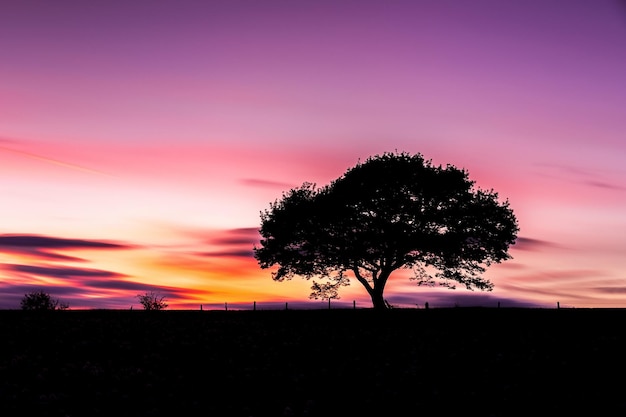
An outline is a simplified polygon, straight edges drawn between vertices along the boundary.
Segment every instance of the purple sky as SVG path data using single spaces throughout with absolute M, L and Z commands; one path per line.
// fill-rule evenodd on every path
M 362 158 L 387 151 L 420 152 L 435 162 L 465 167 L 480 188 L 493 188 L 510 201 L 520 223 L 520 242 L 510 251 L 515 258 L 486 272 L 496 286 L 491 294 L 421 289 L 401 276 L 390 282 L 389 298 L 400 304 L 449 303 L 455 298 L 492 304 L 497 300 L 526 305 L 570 305 L 584 307 L 626 307 L 626 167 L 626 2 L 604 0 L 452 1 L 19 1 L 0 3 L 0 186 L 6 201 L 0 208 L 0 308 L 14 308 L 25 289 L 42 287 L 67 298 L 74 307 L 128 307 L 141 289 L 156 288 L 169 294 L 173 306 L 234 302 L 307 300 L 309 282 L 276 283 L 249 257 L 261 211 L 286 190 L 307 181 L 326 184 Z M 368 300 L 356 284 L 346 290 L 343 300 Z M 26 239 L 28 246 L 9 244 L 16 235 Z

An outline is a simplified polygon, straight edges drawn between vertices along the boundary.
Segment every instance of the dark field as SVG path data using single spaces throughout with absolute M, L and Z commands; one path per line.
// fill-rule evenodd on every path
M 374 311 L 370 310 L 254 311 L 62 311 L 36 315 L 19 311 L 0 311 L 0 416 L 249 416 L 464 415 L 481 416 L 594 414 L 599 416 L 626 415 L 626 310 L 587 310 L 477 309 L 455 308 L 449 309 Z

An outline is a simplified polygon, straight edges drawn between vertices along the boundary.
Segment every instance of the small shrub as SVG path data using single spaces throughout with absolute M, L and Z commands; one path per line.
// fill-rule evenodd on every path
M 138 300 L 145 310 L 162 310 L 168 307 L 168 305 L 165 301 L 165 296 L 152 292 L 137 295 Z
M 66 310 L 70 307 L 68 303 L 61 302 L 57 299 L 53 299 L 49 294 L 42 290 L 35 291 L 25 294 L 21 301 L 21 310 L 28 310 L 50 311 L 54 310 Z

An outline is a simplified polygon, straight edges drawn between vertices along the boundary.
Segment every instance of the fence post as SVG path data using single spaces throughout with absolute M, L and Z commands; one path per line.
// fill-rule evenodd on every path
M 254 301 L 253 306 L 253 311 L 256 311 L 256 301 Z
M 560 302 L 557 302 L 557 309 L 560 309 Z
M 288 302 L 286 302 L 285 305 L 285 310 L 288 310 Z
M 356 302 L 357 301 L 353 300 L 353 310 L 357 309 L 356 308 Z
M 425 302 L 425 309 L 428 310 L 429 308 L 429 303 L 427 302 Z
M 330 311 L 331 307 L 331 299 L 329 296 L 328 301 L 328 308 Z
M 226 301 L 225 304 L 225 311 L 228 311 L 228 306 Z
M 200 311 L 203 311 L 203 306 L 204 305 L 200 304 Z

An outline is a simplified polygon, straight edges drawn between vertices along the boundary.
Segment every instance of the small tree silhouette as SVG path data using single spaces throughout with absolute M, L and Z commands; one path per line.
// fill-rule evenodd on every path
M 154 292 L 145 292 L 147 293 L 137 295 L 138 300 L 145 310 L 162 310 L 168 307 L 168 305 L 165 301 L 165 296 L 158 294 Z
M 57 299 L 53 299 L 49 294 L 42 290 L 38 290 L 25 294 L 21 301 L 21 310 L 38 310 L 42 311 L 65 310 L 69 308 L 69 304 L 61 302 Z

